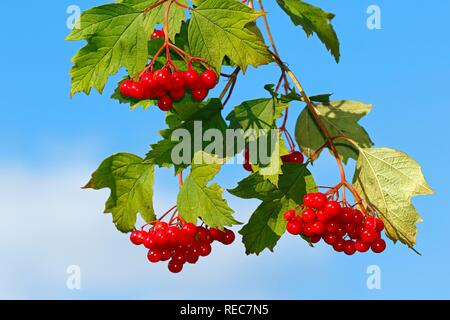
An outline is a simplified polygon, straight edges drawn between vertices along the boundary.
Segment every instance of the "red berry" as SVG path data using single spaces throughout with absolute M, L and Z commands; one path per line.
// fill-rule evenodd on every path
M 183 246 L 188 246 L 192 244 L 195 240 L 194 237 L 187 234 L 183 232 L 180 232 L 178 236 L 178 243 Z
M 120 88 L 119 88 L 122 95 L 128 97 L 130 94 L 130 88 L 133 83 L 134 82 L 130 79 L 123 81 L 120 86 Z
M 137 230 L 136 230 L 132 232 L 130 236 L 130 241 L 135 245 L 142 245 L 144 240 L 142 236 L 142 232 Z
M 355 247 L 358 252 L 364 253 L 368 251 L 370 247 L 370 244 L 367 243 L 359 239 L 358 239 L 355 244 Z
M 352 233 L 354 230 L 355 232 L 356 226 L 354 224 L 350 223 L 349 223 L 345 225 L 345 230 L 347 234 Z
M 225 245 L 230 245 L 234 242 L 235 238 L 235 233 L 231 230 L 226 229 L 225 232 L 224 236 L 221 242 Z
M 372 243 L 371 248 L 374 253 L 379 253 L 383 252 L 386 248 L 386 242 L 382 239 L 377 239 Z
M 354 213 L 353 218 L 354 224 L 357 225 L 361 224 L 363 222 L 364 216 L 362 212 L 360 210 L 354 209 L 353 212 Z
M 334 221 L 331 221 L 327 223 L 326 228 L 329 233 L 334 233 L 338 232 L 339 228 L 339 224 L 338 223 Z
M 173 107 L 173 103 L 172 99 L 168 96 L 163 96 L 159 98 L 158 103 L 158 107 L 163 111 L 168 111 L 172 109 Z
M 207 229 L 201 226 L 199 226 L 198 228 L 197 226 L 196 237 L 199 243 L 200 242 L 209 242 L 210 237 L 211 238 Z
M 157 231 L 162 231 L 167 230 L 169 226 L 167 222 L 161 221 L 159 222 L 157 222 L 154 227 L 154 231 L 156 232 Z
M 243 167 L 246 171 L 253 172 L 253 169 L 251 164 L 249 163 L 245 163 L 244 162 Z
M 136 82 L 132 82 L 134 83 L 131 83 L 128 91 L 129 91 L 129 97 L 130 97 L 137 100 L 142 99 L 143 99 L 145 92 L 146 91 L 144 86 L 140 83 Z
M 189 249 L 186 255 L 186 262 L 191 263 L 189 264 L 194 264 L 198 262 L 199 258 L 199 254 L 197 248 L 192 248 L 190 249 Z
M 197 231 L 197 226 L 195 224 L 191 223 L 185 223 L 182 228 L 183 233 L 188 234 L 186 235 L 192 236 L 192 237 L 196 235 Z
M 379 236 L 378 232 L 374 229 L 368 229 L 366 228 L 362 231 L 361 236 L 361 240 L 367 243 L 372 243 L 379 238 Z
M 325 225 L 321 221 L 317 221 L 312 224 L 312 230 L 314 234 L 318 235 L 322 235 L 324 233 L 325 229 Z
M 211 245 L 207 243 L 202 243 L 201 245 L 200 243 L 199 250 L 200 256 L 206 257 L 207 256 L 211 253 L 212 249 Z
M 289 221 L 286 227 L 286 229 L 290 234 L 294 235 L 298 235 L 301 233 L 302 229 L 302 224 L 301 220 L 295 219 L 291 219 L 293 220 Z
M 173 100 L 178 101 L 182 99 L 185 95 L 185 89 L 183 88 L 179 89 L 173 89 L 169 91 L 170 96 Z
M 354 210 L 350 208 L 346 207 L 343 207 L 341 213 L 341 220 L 345 223 L 353 223 L 354 221 Z
M 313 199 L 313 207 L 317 209 L 320 209 L 324 207 L 327 203 L 327 199 L 325 195 L 325 194 L 318 192 L 319 193 L 315 193 Z
M 172 89 L 177 89 L 175 90 L 183 89 L 184 89 L 184 87 L 186 82 L 185 77 L 185 73 L 181 71 L 177 71 L 172 74 L 172 80 L 171 78 L 172 84 Z
M 154 30 L 151 36 L 152 41 L 154 39 L 164 38 L 165 36 L 165 34 L 163 30 Z
M 289 210 L 284 213 L 284 218 L 286 221 L 290 221 L 291 220 L 296 216 L 296 211 L 294 210 Z
M 344 253 L 347 255 L 353 255 L 356 251 L 355 243 L 352 241 L 350 240 L 346 240 L 344 246 Z
M 163 246 L 165 246 L 169 243 L 169 239 L 168 234 L 166 230 L 158 230 L 160 231 L 156 231 L 154 235 L 154 240 L 155 244 L 162 247 Z
M 156 97 L 160 98 L 166 96 L 167 90 L 165 88 L 158 86 L 152 90 L 152 93 L 154 97 Z
M 342 239 L 338 239 L 334 245 L 333 246 L 334 250 L 338 252 L 342 252 L 344 251 L 345 241 Z
M 314 194 L 310 193 L 311 194 L 306 194 L 304 197 L 303 201 L 304 205 L 310 208 L 312 208 L 314 203 L 313 198 L 314 198 Z
M 168 243 L 172 246 L 176 246 L 178 243 L 178 239 L 180 232 L 177 226 L 170 226 L 167 230 Z
M 330 217 L 324 210 L 320 209 L 319 209 L 316 214 L 317 215 L 317 219 L 320 221 L 324 222 L 328 221 Z
M 337 232 L 336 233 L 338 237 L 344 237 L 346 233 L 345 226 L 341 225 L 340 225 Z
M 160 251 L 158 250 L 150 250 L 147 255 L 148 259 L 151 263 L 157 263 L 161 261 L 162 256 Z
M 186 261 L 187 250 L 185 249 L 183 250 L 179 250 L 175 251 L 174 255 L 173 256 L 171 261 L 172 261 L 176 262 L 180 264 L 184 264 Z
M 319 235 L 318 235 L 311 237 L 310 240 L 311 243 L 314 244 L 318 243 L 323 238 Z
M 201 89 L 196 89 L 192 90 L 192 99 L 199 102 L 203 101 L 207 96 L 208 94 L 208 90 L 203 88 L 199 88 Z
M 218 77 L 216 73 L 214 71 L 210 70 L 207 70 L 202 73 L 201 78 L 203 83 L 207 89 L 211 89 L 215 87 L 217 83 L 218 79 Z
M 201 77 L 196 70 L 195 70 L 192 69 L 185 72 L 185 84 L 187 87 L 188 88 L 192 90 L 200 88 L 202 85 L 201 81 Z
M 172 251 L 168 249 L 164 249 L 160 251 L 161 253 L 161 261 L 168 261 L 172 256 Z
M 157 83 L 155 79 L 153 73 L 149 72 L 145 72 L 140 78 L 139 80 L 141 84 L 145 86 L 148 89 L 152 89 L 156 88 L 157 84 Z
M 178 273 L 182 271 L 183 267 L 183 264 L 181 264 L 173 260 L 171 260 L 168 264 L 168 268 L 170 272 L 174 273 Z
M 154 249 L 158 247 L 158 245 L 155 241 L 155 238 L 153 233 L 148 233 L 146 237 L 145 238 L 143 243 L 146 248 L 150 250 Z
M 384 223 L 382 220 L 375 217 L 367 217 L 364 222 L 365 229 L 366 228 L 371 229 L 375 229 L 379 232 L 381 232 L 384 228 Z
M 209 233 L 211 237 L 213 240 L 221 242 L 224 237 L 224 232 L 218 229 L 212 228 L 209 231 Z
M 166 90 L 170 90 L 171 89 L 172 81 L 172 77 L 171 73 L 167 70 L 166 69 L 162 69 L 157 71 L 156 71 L 154 75 L 154 80 L 156 81 L 157 85 L 166 89 Z
M 311 209 L 307 209 L 305 210 L 304 210 L 301 217 L 304 222 L 309 223 L 315 222 L 317 218 L 316 213 Z
M 324 235 L 323 238 L 326 243 L 330 245 L 334 245 L 339 239 L 337 235 L 333 233 L 328 233 Z
M 286 155 L 282 156 L 281 158 L 284 164 L 285 163 L 293 163 L 302 164 L 304 161 L 304 157 L 302 153 L 297 151 L 296 151 Z
M 336 201 L 328 201 L 323 210 L 327 214 L 332 218 L 335 218 L 340 215 L 341 209 L 341 205 Z
M 313 231 L 312 224 L 310 223 L 306 223 L 308 224 L 304 224 L 301 231 L 302 235 L 306 237 L 311 237 L 315 235 Z

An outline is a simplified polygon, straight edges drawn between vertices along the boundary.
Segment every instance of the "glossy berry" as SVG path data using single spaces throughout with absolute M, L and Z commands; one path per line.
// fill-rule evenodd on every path
M 210 70 L 207 70 L 203 72 L 201 76 L 201 79 L 204 85 L 207 89 L 211 89 L 215 87 L 217 83 L 218 79 L 217 75 L 214 71 Z
M 185 73 L 181 71 L 177 71 L 173 73 L 171 77 L 172 77 L 171 81 L 172 81 L 171 85 L 172 89 L 178 90 L 183 88 L 183 90 L 186 83 L 185 77 Z
M 137 230 L 136 230 L 132 232 L 130 236 L 130 241 L 135 245 L 142 245 L 144 240 L 142 236 L 142 232 Z
M 386 242 L 382 239 L 377 239 L 372 243 L 371 248 L 374 253 L 379 253 L 383 252 L 386 248 Z
M 210 236 L 209 232 L 206 228 L 202 227 L 197 227 L 196 234 L 196 239 L 200 242 L 210 242 L 211 237 Z
M 361 240 L 357 240 L 355 244 L 355 247 L 357 251 L 363 253 L 367 252 L 370 248 L 370 244 L 367 243 Z
M 148 259 L 151 263 L 157 263 L 161 261 L 162 256 L 160 251 L 156 250 L 150 250 L 147 255 Z
M 328 222 L 326 226 L 326 230 L 330 233 L 337 233 L 339 229 L 339 225 L 338 223 L 334 221 L 329 221 L 331 222 Z
M 304 197 L 303 201 L 304 205 L 310 208 L 312 208 L 313 204 L 313 202 L 314 194 L 309 193 L 311 194 L 306 194 Z
M 225 233 L 221 242 L 225 245 L 230 245 L 234 242 L 235 238 L 235 233 L 231 230 L 226 229 L 225 232 Z
M 302 216 L 301 216 L 304 222 L 309 223 L 315 222 L 317 217 L 315 211 L 311 209 L 307 209 L 302 212 Z
M 129 96 L 132 98 L 138 100 L 143 98 L 146 90 L 145 89 L 145 88 L 141 83 L 137 82 L 133 82 L 132 84 L 131 82 L 129 89 L 128 88 Z
M 176 101 L 182 100 L 185 95 L 185 89 L 183 88 L 180 89 L 174 89 L 170 90 L 169 94 L 172 99 Z
M 207 243 L 203 243 L 199 246 L 199 250 L 200 256 L 206 257 L 207 256 L 211 253 L 212 249 L 211 245 Z
M 311 223 L 307 223 L 303 225 L 302 229 L 301 234 L 306 237 L 311 237 L 315 235 L 314 231 L 313 230 L 312 225 Z
M 186 87 L 192 90 L 200 88 L 202 85 L 201 81 L 201 77 L 196 70 L 191 70 L 193 69 L 186 71 L 184 75 L 185 75 L 185 83 Z
M 332 218 L 334 218 L 340 215 L 341 210 L 341 206 L 340 205 L 337 201 L 328 201 L 323 210 L 324 210 L 324 212 Z
M 311 243 L 314 244 L 318 243 L 323 238 L 319 235 L 318 235 L 311 237 L 310 240 Z
M 338 239 L 334 245 L 333 244 L 333 249 L 338 252 L 343 252 L 344 250 L 345 245 L 345 241 L 342 239 Z
M 355 243 L 353 241 L 349 240 L 346 240 L 344 244 L 344 253 L 348 255 L 352 255 L 355 254 L 356 250 Z
M 360 225 L 363 221 L 364 217 L 363 213 L 359 210 L 355 209 L 354 211 L 353 209 L 354 214 L 353 216 L 353 220 L 355 224 L 356 225 Z
M 166 90 L 170 90 L 172 86 L 172 77 L 171 73 L 167 70 L 166 69 L 163 69 L 156 71 L 154 75 L 154 80 L 156 81 L 157 85 L 166 89 Z
M 329 220 L 330 218 L 330 217 L 324 210 L 320 209 L 316 212 L 317 219 L 320 221 L 325 222 Z
M 313 197 L 313 207 L 317 209 L 319 209 L 324 208 L 327 203 L 327 199 L 325 195 L 325 194 L 318 192 L 319 193 L 315 193 Z
M 325 229 L 325 225 L 321 221 L 317 221 L 312 224 L 312 232 L 316 235 L 322 235 L 324 233 Z
M 246 171 L 253 172 L 253 169 L 251 164 L 249 163 L 245 163 L 244 162 L 243 167 Z
M 364 223 L 365 228 L 375 229 L 379 232 L 381 232 L 384 228 L 384 223 L 382 220 L 375 217 L 367 217 L 364 222 Z
M 336 234 L 332 233 L 328 233 L 324 235 L 323 238 L 325 242 L 326 243 L 333 246 L 339 239 Z
M 367 243 L 372 243 L 379 238 L 379 236 L 378 232 L 374 229 L 368 229 L 366 228 L 362 231 L 361 236 L 361 240 Z
M 172 109 L 173 107 L 173 103 L 172 99 L 168 96 L 163 96 L 159 98 L 158 103 L 158 107 L 163 111 L 168 111 Z
M 191 95 L 192 95 L 192 99 L 199 102 L 203 101 L 207 96 L 208 94 L 208 90 L 204 88 L 199 88 L 201 89 L 193 89 Z
M 290 234 L 294 235 L 298 235 L 301 233 L 302 229 L 302 224 L 301 220 L 294 219 L 290 221 L 289 221 L 286 227 L 286 229 Z
M 156 87 L 157 83 L 154 77 L 153 73 L 149 72 L 145 72 L 140 78 L 139 80 L 141 84 L 145 86 L 148 89 L 153 89 Z
M 293 163 L 302 164 L 304 161 L 304 157 L 302 153 L 297 151 L 296 151 L 286 155 L 282 156 L 281 158 L 284 164 L 285 163 Z
M 172 256 L 172 251 L 168 249 L 164 249 L 160 251 L 161 255 L 161 261 L 168 261 Z
M 353 223 L 354 221 L 354 212 L 352 208 L 344 207 L 346 208 L 342 208 L 341 214 L 341 218 L 342 222 L 347 223 Z
M 154 249 L 158 247 L 158 245 L 155 241 L 155 238 L 153 233 L 148 233 L 146 237 L 145 238 L 143 243 L 146 248 L 150 250 Z
M 284 217 L 285 221 L 289 221 L 293 219 L 296 215 L 296 211 L 294 210 L 289 210 L 284 213 Z
M 192 237 L 196 235 L 197 231 L 197 227 L 192 223 L 185 223 L 182 228 L 183 233 L 188 234 L 186 235 L 192 236 Z
M 153 40 L 155 39 L 164 38 L 165 36 L 165 34 L 163 30 L 154 30 L 150 38 Z
M 209 233 L 212 239 L 216 241 L 220 241 L 221 242 L 224 236 L 224 232 L 218 229 L 212 228 L 209 231 Z
M 128 97 L 130 94 L 130 88 L 133 83 L 133 81 L 129 79 L 130 80 L 126 80 L 121 83 L 120 88 L 119 88 L 122 95 Z
M 175 273 L 179 273 L 181 272 L 183 268 L 183 264 L 181 264 L 173 260 L 171 260 L 168 264 L 168 268 L 170 272 Z
M 168 229 L 169 227 L 168 223 L 167 223 L 163 221 L 159 222 L 157 222 L 154 227 L 154 231 L 156 232 L 157 231 L 163 231 Z

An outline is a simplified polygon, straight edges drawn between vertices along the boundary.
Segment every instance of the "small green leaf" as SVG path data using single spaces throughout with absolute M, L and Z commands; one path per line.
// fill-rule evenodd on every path
M 208 186 L 208 182 L 214 178 L 220 170 L 224 161 L 201 151 L 195 154 L 191 172 L 184 182 L 177 199 L 177 207 L 182 218 L 186 221 L 195 223 L 199 218 L 210 227 L 222 229 L 226 226 L 232 226 L 240 223 L 233 218 L 233 211 L 222 197 L 223 190 L 218 184 L 214 183 Z
M 143 161 L 143 159 L 135 155 L 126 153 L 118 153 L 104 160 L 97 170 L 93 174 L 91 179 L 84 188 L 91 188 L 97 190 L 105 188 L 109 188 L 111 193 L 106 203 L 105 213 L 111 213 L 113 217 L 113 221 L 119 231 L 124 232 L 129 232 L 133 230 L 139 212 L 145 221 L 150 221 L 155 220 L 155 215 L 152 202 L 154 177 L 154 168 L 152 163 Z
M 339 62 L 340 56 L 339 40 L 330 22 L 334 17 L 333 14 L 326 12 L 319 8 L 299 0 L 277 0 L 277 2 L 280 6 L 290 17 L 294 24 L 303 28 L 308 37 L 315 33 L 326 47 L 332 54 L 337 62 Z
M 189 26 L 189 41 L 190 47 L 194 55 L 206 58 L 213 67 L 219 72 L 226 55 L 245 72 L 248 65 L 257 66 L 271 62 L 272 58 L 262 38 L 255 33 L 254 26 L 250 30 L 247 26 L 261 16 L 261 14 L 238 1 L 232 0 L 206 0 L 201 2 L 197 8 L 191 12 L 191 20 Z
M 243 241 L 245 245 L 247 254 L 259 254 L 266 248 L 272 251 L 276 245 L 280 237 L 284 234 L 286 227 L 286 223 L 283 217 L 284 212 L 289 209 L 295 209 L 301 202 L 306 193 L 316 191 L 316 186 L 313 178 L 311 174 L 307 169 L 305 165 L 293 164 L 285 164 L 283 167 L 283 175 L 280 176 L 278 188 L 271 184 L 258 174 L 254 174 L 240 182 L 237 188 L 229 191 L 233 195 L 247 199 L 250 198 L 256 198 L 263 201 L 253 214 L 248 223 L 244 226 L 240 232 L 243 237 Z
M 371 105 L 355 101 L 344 100 L 342 101 L 333 101 L 328 104 L 317 105 L 316 110 L 320 118 L 332 137 L 343 136 L 354 140 L 362 147 L 371 147 L 373 143 L 364 128 L 357 123 L 364 116 L 369 113 L 371 109 Z M 297 120 L 295 136 L 298 143 L 304 153 L 309 157 L 326 142 L 325 138 L 323 134 L 309 111 L 306 107 Z M 348 162 L 349 158 L 358 159 L 358 151 L 353 144 L 344 140 L 336 140 L 336 147 L 338 152 L 344 163 Z
M 394 242 L 398 240 L 410 247 L 415 246 L 417 232 L 416 223 L 422 221 L 418 213 L 411 202 L 411 197 L 419 195 L 427 195 L 435 193 L 427 183 L 418 163 L 406 154 L 396 150 L 385 148 L 365 148 L 360 150 L 360 154 L 357 162 L 357 166 L 354 178 L 354 186 L 360 195 L 377 210 L 386 227 L 386 233 Z

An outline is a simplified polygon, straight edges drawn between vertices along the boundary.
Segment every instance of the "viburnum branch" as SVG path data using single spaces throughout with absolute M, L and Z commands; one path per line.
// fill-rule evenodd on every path
M 220 100 L 223 100 L 225 96 L 229 90 L 233 85 L 233 83 L 235 83 L 238 76 L 241 70 L 241 68 L 239 67 L 237 67 L 230 76 L 228 81 L 221 93 L 219 97 Z
M 144 13 L 147 13 L 156 8 L 160 6 L 166 2 L 170 0 L 162 0 L 153 5 L 149 7 L 144 10 Z

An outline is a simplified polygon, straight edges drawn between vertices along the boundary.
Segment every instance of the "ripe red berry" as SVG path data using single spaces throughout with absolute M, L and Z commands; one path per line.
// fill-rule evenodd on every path
M 172 256 L 172 251 L 168 249 L 164 249 L 160 251 L 161 255 L 161 261 L 168 261 Z
M 200 243 L 199 250 L 200 256 L 206 257 L 207 256 L 211 253 L 212 249 L 211 245 L 207 243 L 202 243 L 201 245 Z
M 294 210 L 289 210 L 284 213 L 284 217 L 285 221 L 289 221 L 293 219 L 296 215 L 296 211 Z
M 296 151 L 286 155 L 282 156 L 281 158 L 284 164 L 285 163 L 293 163 L 302 164 L 304 161 L 304 157 L 302 153 L 297 151 Z
M 375 217 L 367 217 L 364 222 L 365 229 L 366 228 L 371 229 L 375 229 L 379 232 L 381 232 L 384 228 L 384 223 L 382 220 Z
M 134 82 L 130 79 L 123 81 L 120 86 L 120 88 L 119 88 L 122 95 L 128 97 L 130 94 L 130 88 L 133 83 Z
M 342 252 L 344 251 L 345 241 L 342 239 L 338 239 L 334 245 L 333 246 L 334 250 L 338 252 Z
M 318 243 L 323 238 L 319 235 L 318 235 L 311 237 L 310 240 L 311 243 L 314 244 Z
M 313 207 L 317 209 L 319 209 L 324 208 L 327 203 L 328 202 L 326 197 L 325 194 L 318 192 L 319 193 L 315 193 L 313 199 Z
M 346 240 L 344 244 L 344 253 L 347 255 L 353 255 L 356 251 L 355 243 L 353 241 L 349 240 Z
M 157 83 L 154 77 L 153 73 L 149 72 L 145 72 L 140 78 L 139 80 L 141 84 L 145 86 L 148 89 L 154 89 L 157 85 Z
M 249 163 L 245 163 L 244 162 L 243 167 L 246 171 L 253 172 L 253 169 L 251 164 Z
M 368 251 L 370 247 L 370 244 L 367 243 L 359 239 L 358 239 L 355 244 L 355 247 L 358 252 L 364 253 Z
M 169 243 L 169 239 L 168 234 L 166 230 L 159 230 L 154 233 L 154 240 L 155 244 L 161 247 L 165 246 Z
M 197 227 L 196 237 L 199 242 L 209 242 L 211 237 L 210 238 L 209 232 L 207 229 L 201 226 Z
M 167 70 L 166 69 L 162 69 L 157 71 L 156 71 L 154 75 L 154 78 L 158 86 L 165 88 L 166 90 L 170 90 L 172 85 L 172 77 L 171 73 Z
M 196 89 L 192 90 L 192 99 L 199 102 L 203 101 L 207 96 L 208 94 L 208 90 L 204 88 L 199 88 L 201 89 Z
M 311 194 L 306 194 L 304 197 L 303 201 L 304 205 L 312 209 L 314 201 L 313 203 L 314 194 L 310 193 Z
M 186 261 L 187 250 L 185 249 L 183 250 L 179 250 L 175 251 L 174 255 L 173 256 L 171 261 L 172 261 L 176 262 L 180 264 L 184 264 Z
M 294 235 L 298 235 L 301 233 L 302 229 L 302 224 L 301 220 L 295 219 L 291 219 L 293 220 L 289 221 L 286 227 L 286 229 L 290 234 Z
M 159 221 L 161 222 L 157 222 L 154 227 L 154 231 L 156 232 L 157 231 L 163 231 L 168 229 L 169 227 L 168 223 L 163 221 Z
M 371 248 L 374 253 L 379 253 L 383 252 L 386 248 L 386 242 L 382 239 L 377 239 L 372 243 Z
M 322 235 L 324 233 L 325 229 L 325 225 L 321 221 L 317 221 L 312 224 L 312 230 L 315 235 Z
M 338 237 L 344 237 L 346 233 L 346 229 L 345 226 L 341 225 L 340 225 L 337 232 L 336 233 Z
M 137 100 L 142 99 L 143 99 L 145 92 L 146 91 L 144 86 L 140 83 L 136 82 L 132 82 L 134 83 L 131 83 L 128 90 L 129 94 L 129 98 L 130 97 Z
M 187 234 L 183 232 L 180 232 L 178 236 L 178 243 L 183 246 L 187 246 L 191 245 L 194 241 L 195 240 L 194 237 Z
M 170 96 L 173 100 L 178 101 L 182 99 L 185 95 L 185 89 L 183 88 L 179 89 L 173 89 L 169 91 Z
M 313 231 L 312 225 L 311 223 L 307 223 L 302 226 L 301 234 L 306 237 L 311 237 L 315 235 Z
M 201 79 L 201 78 L 197 71 L 192 69 L 187 71 L 186 71 L 184 75 L 185 75 L 185 84 L 187 87 L 188 88 L 192 90 L 197 89 L 202 86 Z
M 304 222 L 309 223 L 315 222 L 317 218 L 316 213 L 311 209 L 307 209 L 303 211 L 301 217 Z
M 235 233 L 231 230 L 226 229 L 225 232 L 224 236 L 221 242 L 225 245 L 230 245 L 234 242 L 235 238 Z
M 161 252 L 158 250 L 150 250 L 147 255 L 148 259 L 151 263 L 157 263 L 161 261 L 161 256 L 162 258 Z
M 154 30 L 151 36 L 152 41 L 153 40 L 155 39 L 164 38 L 165 36 L 165 34 L 163 30 Z
M 326 228 L 329 233 L 337 233 L 339 229 L 339 225 L 338 223 L 334 221 L 331 221 L 326 224 Z
M 189 249 L 186 255 L 186 262 L 191 263 L 189 264 L 194 264 L 198 262 L 199 258 L 199 254 L 197 250 L 197 248 L 193 248 Z
M 153 233 L 148 233 L 145 238 L 143 243 L 146 248 L 150 250 L 154 249 L 158 247 L 158 245 L 155 241 L 155 238 Z
M 324 222 L 328 221 L 330 217 L 324 210 L 320 209 L 319 209 L 316 214 L 317 215 L 317 219 L 320 221 Z
M 173 107 L 173 103 L 172 99 L 168 96 L 163 96 L 159 98 L 158 103 L 158 107 L 163 111 L 168 111 L 172 109 Z
M 172 80 L 171 78 L 172 84 L 172 89 L 180 89 L 184 88 L 186 82 L 185 77 L 185 73 L 182 71 L 177 71 L 172 74 Z
M 323 238 L 326 243 L 330 245 L 334 245 L 339 239 L 337 235 L 333 233 L 328 233 L 324 235 Z
M 359 210 L 356 209 L 352 212 L 354 212 L 353 220 L 355 224 L 356 225 L 360 225 L 363 221 L 364 217 L 363 213 Z
M 132 232 L 130 236 L 130 241 L 135 245 L 142 245 L 144 240 L 142 236 L 142 232 L 137 230 L 136 230 Z
M 212 228 L 208 230 L 211 237 L 213 240 L 221 242 L 224 236 L 224 232 L 218 229 Z
M 354 212 L 352 208 L 344 207 L 341 211 L 341 218 L 342 222 L 347 223 L 353 223 L 354 221 Z
M 217 83 L 218 79 L 217 75 L 214 71 L 210 70 L 207 70 L 202 73 L 201 78 L 203 83 L 207 89 L 211 89 L 215 87 Z
M 364 229 L 361 234 L 361 240 L 367 243 L 372 243 L 379 238 L 379 236 L 378 232 L 374 229 L 370 229 L 364 228 Z
M 178 227 L 174 226 L 170 226 L 167 230 L 168 243 L 172 246 L 176 246 L 178 243 L 178 237 L 180 233 Z
M 182 232 L 190 236 L 195 236 L 197 232 L 197 228 L 195 224 L 191 223 L 185 223 L 182 228 Z
M 341 205 L 336 201 L 328 201 L 323 210 L 327 214 L 332 218 L 335 218 L 340 215 L 341 209 Z
M 179 273 L 181 272 L 183 268 L 183 264 L 181 264 L 173 260 L 171 260 L 168 264 L 168 268 L 170 272 L 175 273 Z

